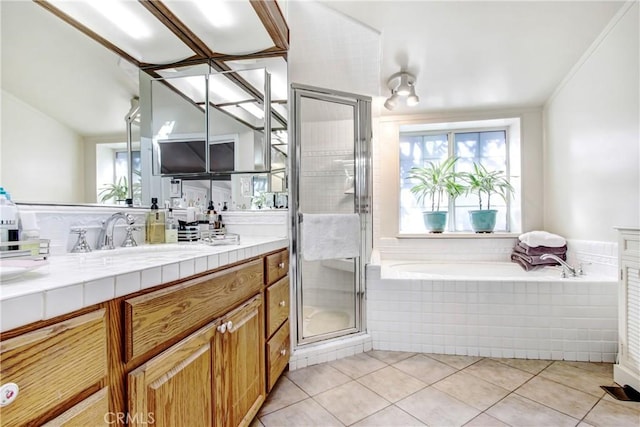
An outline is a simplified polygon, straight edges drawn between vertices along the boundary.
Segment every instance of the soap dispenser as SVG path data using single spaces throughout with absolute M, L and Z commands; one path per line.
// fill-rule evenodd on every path
M 165 243 L 165 215 L 164 211 L 160 211 L 157 202 L 157 198 L 151 198 L 151 204 L 150 211 L 147 215 L 146 226 L 146 231 L 145 242 L 151 244 Z
M 166 220 L 165 233 L 165 243 L 178 243 L 178 224 L 176 220 L 173 215 L 173 209 L 169 207 L 168 212 L 168 216 Z

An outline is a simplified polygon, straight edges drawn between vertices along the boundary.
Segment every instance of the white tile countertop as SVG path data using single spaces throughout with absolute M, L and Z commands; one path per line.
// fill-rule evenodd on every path
M 128 294 L 247 259 L 288 246 L 288 238 L 255 237 L 241 239 L 240 244 L 213 246 L 197 243 L 146 245 L 130 248 L 120 248 L 108 251 L 96 251 L 85 254 L 52 255 L 48 260 L 48 264 L 14 279 L 3 281 L 0 285 L 0 331 L 4 332 L 35 321 L 47 319 Z

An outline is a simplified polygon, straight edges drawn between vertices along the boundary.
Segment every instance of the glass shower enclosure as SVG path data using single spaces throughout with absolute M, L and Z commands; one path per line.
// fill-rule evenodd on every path
M 290 211 L 292 223 L 292 286 L 296 307 L 295 326 L 296 342 L 298 346 L 357 333 L 364 331 L 365 265 L 369 258 L 372 244 L 370 167 L 371 163 L 371 98 L 362 96 L 292 83 L 291 101 L 293 118 L 291 129 L 293 151 L 290 166 Z

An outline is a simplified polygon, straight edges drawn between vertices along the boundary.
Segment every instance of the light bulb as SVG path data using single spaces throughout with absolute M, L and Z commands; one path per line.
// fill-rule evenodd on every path
M 401 74 L 400 84 L 397 89 L 396 92 L 398 95 L 405 96 L 409 95 L 411 93 L 412 89 L 411 85 L 409 83 L 407 74 Z
M 392 96 L 387 99 L 384 104 L 385 108 L 391 110 L 395 109 L 398 103 L 398 101 L 399 97 L 397 93 L 393 93 Z
M 418 104 L 419 102 L 419 97 L 416 95 L 414 86 L 412 86 L 410 95 L 407 97 L 406 102 L 407 106 L 414 106 Z

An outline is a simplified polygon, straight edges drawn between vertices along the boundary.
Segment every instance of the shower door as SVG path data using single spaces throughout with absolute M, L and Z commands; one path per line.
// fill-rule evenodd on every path
M 371 98 L 302 85 L 292 84 L 292 132 L 294 153 L 291 157 L 290 180 L 290 209 L 292 221 L 292 286 L 296 308 L 295 330 L 297 344 L 301 345 L 361 332 L 364 328 L 364 309 L 365 265 L 371 252 L 370 176 Z

